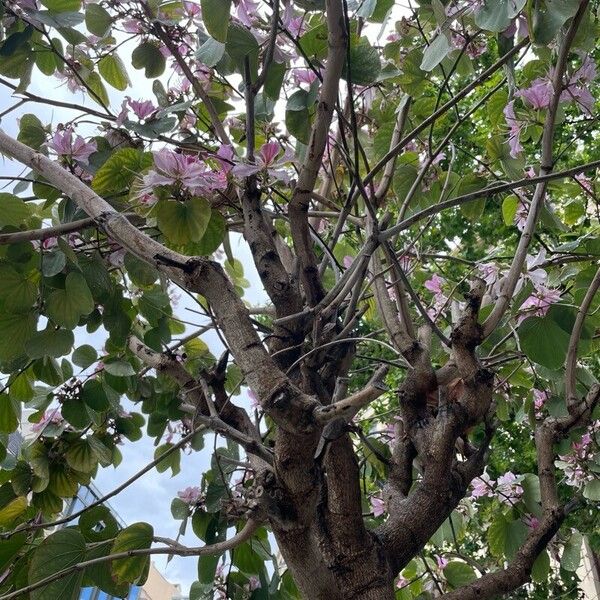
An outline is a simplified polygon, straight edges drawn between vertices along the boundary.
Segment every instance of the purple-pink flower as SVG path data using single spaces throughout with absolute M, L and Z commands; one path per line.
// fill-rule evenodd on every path
M 510 150 L 510 157 L 515 158 L 524 150 L 520 142 L 520 135 L 524 125 L 517 119 L 514 108 L 514 100 L 507 104 L 503 111 L 506 122 L 510 129 L 508 142 Z
M 438 555 L 436 555 L 436 561 L 438 569 L 442 570 L 446 569 L 445 568 L 449 563 L 449 561 L 443 557 Z
M 435 294 L 439 294 L 443 293 L 442 290 L 442 286 L 445 282 L 445 279 L 435 274 L 430 279 L 424 282 L 425 288 Z
M 87 142 L 81 137 L 77 135 L 74 136 L 72 129 L 68 128 L 61 131 L 57 131 L 52 138 L 48 145 L 57 155 L 70 158 L 87 163 L 91 154 L 97 151 L 97 147 L 95 141 Z
M 370 501 L 371 507 L 373 514 L 373 516 L 378 517 L 383 515 L 386 511 L 385 501 L 381 497 L 377 496 L 371 496 Z
M 547 314 L 548 310 L 552 304 L 559 302 L 561 298 L 561 294 L 559 290 L 548 288 L 542 285 L 538 285 L 533 294 L 528 297 L 523 303 L 519 309 L 520 313 L 517 322 L 519 324 L 528 317 L 533 316 L 543 317 Z
M 60 413 L 58 408 L 53 409 L 45 412 L 41 420 L 31 426 L 31 430 L 37 433 L 43 431 L 47 426 L 54 425 L 61 425 L 64 421 L 64 420 Z
M 534 388 L 532 391 L 533 392 L 534 406 L 535 412 L 538 417 L 541 413 L 542 409 L 544 405 L 550 397 L 550 393 L 547 391 L 545 391 Z
M 266 172 L 271 178 L 279 180 L 287 184 L 291 180 L 285 164 L 290 162 L 292 157 L 290 152 L 284 151 L 281 157 L 282 147 L 276 142 L 268 142 L 263 145 L 256 156 L 256 163 L 239 163 L 232 169 L 232 173 L 238 177 L 247 177 L 262 172 Z
M 174 152 L 166 148 L 154 153 L 154 169 L 150 170 L 142 179 L 142 184 L 138 192 L 139 197 L 153 193 L 155 188 L 159 186 L 178 186 L 194 195 L 207 196 L 218 190 L 223 190 L 226 186 L 226 178 L 224 173 L 217 173 L 210 170 L 205 163 L 196 156 Z
M 188 487 L 178 492 L 177 491 L 177 496 L 184 502 L 190 505 L 198 504 L 201 498 L 201 489 L 198 487 Z
M 522 98 L 524 100 L 535 109 L 539 110 L 548 107 L 552 99 L 553 93 L 552 82 L 548 79 L 537 78 L 528 88 L 517 91 L 515 95 Z

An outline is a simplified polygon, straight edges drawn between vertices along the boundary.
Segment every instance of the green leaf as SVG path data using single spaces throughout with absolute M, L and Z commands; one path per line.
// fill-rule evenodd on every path
M 222 59 L 225 53 L 226 45 L 216 40 L 211 37 L 206 40 L 196 52 L 196 58 L 208 67 L 215 67 Z
M 230 18 L 231 0 L 201 0 L 201 6 L 204 25 L 209 34 L 216 40 L 220 42 L 226 42 L 228 29 Z
M 92 471 L 97 465 L 98 461 L 89 443 L 85 440 L 78 440 L 71 445 L 65 454 L 65 456 L 67 463 L 72 469 L 86 473 Z
M 50 11 L 55 12 L 74 12 L 78 11 L 81 7 L 81 0 L 41 0 L 41 4 L 47 7 Z
M 48 356 L 56 358 L 70 353 L 74 342 L 74 336 L 72 330 L 60 329 L 49 329 L 35 333 L 25 344 L 25 349 L 29 357 L 34 359 Z
M 553 369 L 559 369 L 563 364 L 565 359 L 569 341 L 569 335 L 556 323 L 548 317 L 529 317 L 518 327 L 518 334 L 522 349 L 529 359 L 543 366 Z
M 576 531 L 573 531 L 572 535 L 566 544 L 565 544 L 560 563 L 561 567 L 567 571 L 574 572 L 579 568 L 581 560 L 582 534 Z
M 381 65 L 379 55 L 376 49 L 372 47 L 367 37 L 361 37 L 357 43 L 351 45 L 350 52 L 350 76 L 353 84 L 366 86 L 375 82 L 381 69 Z M 343 73 L 343 78 L 348 79 L 347 64 Z
M 0 193 L 0 227 L 8 226 L 19 227 L 30 215 L 30 209 L 21 199 L 11 194 L 5 193 Z
M 98 69 L 101 75 L 109 85 L 118 90 L 123 91 L 131 84 L 125 67 L 119 56 L 114 52 L 106 55 L 98 62 Z M 93 7 L 97 5 L 89 5 Z
M 510 195 L 503 200 L 502 207 L 502 212 L 503 218 L 505 225 L 510 226 L 514 225 L 514 221 L 519 202 L 518 198 L 514 195 Z
M 131 525 L 118 533 L 111 550 L 112 554 L 123 552 L 131 550 L 150 548 L 153 539 L 154 531 L 151 525 L 140 522 Z M 123 582 L 136 583 L 143 573 L 149 563 L 149 556 L 133 556 L 129 558 L 119 559 L 112 562 L 112 570 L 114 578 L 118 583 Z
M 85 17 L 86 26 L 89 32 L 101 38 L 107 34 L 112 24 L 112 18 L 108 12 L 103 7 L 98 4 L 89 4 L 86 6 Z
M 537 0 L 534 2 L 530 0 L 528 8 L 529 31 L 533 42 L 537 44 L 546 45 L 553 41 L 561 28 L 567 20 L 575 15 L 581 3 L 580 0 Z
M 309 143 L 311 131 L 311 122 L 309 110 L 305 109 L 303 110 L 286 110 L 285 117 L 286 126 L 290 134 L 292 134 L 297 140 L 306 145 Z
M 226 230 L 226 223 L 224 218 L 218 210 L 213 209 L 205 232 L 204 233 L 200 242 L 195 245 L 195 253 L 201 255 L 209 255 L 216 251 L 223 241 Z
M 146 41 L 139 45 L 132 53 L 132 64 L 135 69 L 144 69 L 146 78 L 155 78 L 161 76 L 165 69 L 166 61 L 158 46 L 150 41 Z
M 509 534 L 508 522 L 502 513 L 498 513 L 495 517 L 488 528 L 487 535 L 487 540 L 491 554 L 496 558 L 503 558 L 505 551 L 506 541 Z
M 105 87 L 98 73 L 92 72 L 84 79 L 90 92 L 89 97 L 102 106 L 110 106 L 110 100 Z
M 160 201 L 156 207 L 157 223 L 159 228 L 165 235 L 170 242 L 180 245 L 184 245 L 190 242 L 200 242 L 208 226 L 211 216 L 211 207 L 207 200 L 197 197 L 184 202 L 169 200 Z
M 136 176 L 153 164 L 152 154 L 148 152 L 143 152 L 133 148 L 122 148 L 113 153 L 97 171 L 92 181 L 92 187 L 98 194 L 103 195 L 114 194 L 128 189 Z
M 72 272 L 67 275 L 65 283 L 65 289 L 56 290 L 49 295 L 47 302 L 47 314 L 54 322 L 67 328 L 72 329 L 76 326 L 82 316 L 87 315 L 94 310 L 94 301 L 83 275 L 77 272 Z
M 85 344 L 78 347 L 73 353 L 72 358 L 72 362 L 76 365 L 84 369 L 96 362 L 97 358 L 97 352 L 91 345 Z
M 124 260 L 124 265 L 133 283 L 139 286 L 144 287 L 150 286 L 158 279 L 159 275 L 158 271 L 153 267 L 130 253 L 126 253 Z
M 600 501 L 600 479 L 595 479 L 586 483 L 583 490 L 583 496 L 589 500 L 595 502 Z
M 247 56 L 250 66 L 251 80 L 255 81 L 258 65 L 259 45 L 253 34 L 247 28 L 231 22 L 227 32 L 226 49 L 227 54 L 233 59 L 240 74 L 244 75 L 245 71 L 245 62 Z
M 38 294 L 38 287 L 32 280 L 33 273 L 28 276 L 18 272 L 8 264 L 0 264 L 0 281 L 3 283 L 0 287 L 0 303 L 2 303 L 5 311 L 14 312 L 22 312 L 30 308 L 37 298 Z
M 272 62 L 268 70 L 264 86 L 264 92 L 267 97 L 275 101 L 279 99 L 281 89 L 287 68 L 285 63 Z
M 39 149 L 46 140 L 46 132 L 39 118 L 35 115 L 27 113 L 21 117 L 19 125 L 19 132 L 17 139 L 23 143 L 35 149 Z
M 180 456 L 181 454 L 179 450 L 175 450 L 167 456 L 156 465 L 156 468 L 159 473 L 165 472 L 170 468 L 172 471 L 172 476 L 177 475 L 180 471 Z M 172 443 L 166 443 L 156 448 L 154 455 L 155 460 L 173 447 Z
M 540 583 L 544 583 L 547 581 L 548 575 L 550 571 L 550 558 L 545 548 L 539 555 L 536 559 L 533 565 L 532 570 L 532 577 L 533 581 Z
M 22 355 L 25 351 L 25 342 L 36 332 L 37 315 L 33 313 L 24 313 L 20 314 L 0 314 L 0 360 L 8 360 Z
M 444 575 L 449 584 L 455 589 L 463 586 L 477 579 L 474 569 L 469 565 L 460 561 L 450 561 L 443 571 Z
M 79 527 L 86 540 L 90 542 L 100 542 L 112 539 L 116 536 L 119 530 L 119 526 L 115 517 L 106 506 L 101 505 L 94 507 L 82 514 L 79 518 Z
M 42 580 L 62 570 L 73 566 L 85 559 L 86 549 L 85 540 L 81 533 L 73 529 L 62 529 L 46 538 L 33 553 L 29 569 L 29 583 L 32 584 Z M 57 580 L 30 593 L 31 600 L 47 600 L 51 598 L 63 600 L 78 600 L 83 576 L 83 570 L 77 570 Z
M 423 53 L 423 58 L 419 67 L 424 71 L 429 72 L 439 65 L 454 48 L 450 42 L 446 34 L 440 32 L 427 47 Z
M 89 379 L 83 386 L 80 393 L 80 398 L 88 407 L 97 412 L 102 412 L 108 409 L 110 405 L 110 403 L 102 385 L 97 379 Z
M 481 28 L 489 31 L 498 32 L 502 32 L 508 28 L 512 20 L 525 6 L 526 0 L 485 0 L 484 5 L 475 16 L 475 23 Z
M 118 377 L 126 377 L 136 375 L 135 371 L 129 362 L 122 360 L 113 360 L 111 361 L 105 361 L 104 366 L 104 370 L 111 375 Z
M 76 429 L 83 429 L 91 423 L 91 418 L 84 402 L 76 398 L 70 398 L 63 403 L 61 409 L 61 414 L 66 421 Z
M 0 510 L 0 527 L 5 528 L 11 527 L 14 523 L 16 518 L 25 512 L 28 506 L 27 498 L 24 496 L 19 496 L 10 501 L 9 503 Z

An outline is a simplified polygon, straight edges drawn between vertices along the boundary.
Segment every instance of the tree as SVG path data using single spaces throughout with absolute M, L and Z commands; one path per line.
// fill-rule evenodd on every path
M 198 578 L 190 597 L 339 599 L 545 597 L 578 598 L 576 570 L 584 534 L 597 552 L 600 485 L 597 337 L 600 277 L 598 239 L 596 69 L 597 5 L 588 1 L 424 0 L 400 13 L 392 0 L 237 0 L 165 1 L 4 0 L 1 16 L 0 82 L 19 101 L 2 112 L 2 120 L 36 104 L 56 108 L 52 124 L 29 112 L 21 115 L 16 137 L 0 131 L 0 152 L 27 168 L 0 197 L 0 369 L 6 376 L 1 395 L 0 598 L 77 598 L 81 585 L 91 583 L 118 597 L 144 578 L 151 553 L 199 557 Z M 198 451 L 211 431 L 223 439 L 198 487 L 173 494 L 172 515 L 206 544 L 196 548 L 158 537 L 145 522 L 121 529 L 103 503 L 153 469 L 178 471 L 181 451 Z M 120 464 L 119 444 L 140 440 L 143 428 L 158 446 L 147 467 L 96 504 L 59 519 L 64 500 L 105 466 Z M 232 255 L 230 239 L 243 235 L 269 302 L 256 308 L 244 302 L 244 263 Z M 9 434 L 19 428 L 22 406 L 32 408 L 35 436 L 14 457 L 6 452 Z M 174 305 L 173 290 L 184 292 L 203 324 L 188 330 Z M 27 90 L 53 86 L 58 78 L 76 95 L 71 103 Z M 225 352 L 214 357 L 202 335 L 216 331 Z M 97 331 L 105 337 L 101 354 L 84 336 Z M 284 564 L 269 547 L 274 538 Z M 257 399 L 248 411 L 246 393 Z

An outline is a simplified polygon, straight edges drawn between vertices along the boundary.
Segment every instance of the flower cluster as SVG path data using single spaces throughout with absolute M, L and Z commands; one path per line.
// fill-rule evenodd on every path
M 565 473 L 565 483 L 571 487 L 580 488 L 586 483 L 592 479 L 593 475 L 589 472 L 588 463 L 593 454 L 593 440 L 594 436 L 600 429 L 600 420 L 596 420 L 589 428 L 587 432 L 583 434 L 580 440 L 571 444 L 571 452 L 566 455 L 559 455 L 559 459 L 554 464 Z
M 442 287 L 446 282 L 446 280 L 435 273 L 430 279 L 424 282 L 424 287 L 434 294 L 433 305 L 426 311 L 433 320 L 438 316 L 446 304 L 448 299 L 443 292 Z
M 177 493 L 178 498 L 190 506 L 194 505 L 198 505 L 202 499 L 202 495 L 200 487 L 194 487 L 190 486 L 178 492 Z
M 75 134 L 71 128 L 66 128 L 61 130 L 57 130 L 47 145 L 52 150 L 60 157 L 75 160 L 87 164 L 89 160 L 90 155 L 97 151 L 96 141 L 87 142 L 80 136 Z
M 512 505 L 518 501 L 523 494 L 523 488 L 519 484 L 520 478 L 508 470 L 505 474 L 498 477 L 497 481 L 491 480 L 485 471 L 472 485 L 471 499 L 476 499 L 484 497 L 496 497 L 505 504 Z

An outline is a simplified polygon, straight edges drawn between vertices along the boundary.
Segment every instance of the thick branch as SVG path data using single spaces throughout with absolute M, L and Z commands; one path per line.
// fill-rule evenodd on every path
M 308 219 L 308 211 L 311 197 L 320 168 L 328 137 L 334 109 L 337 100 L 339 83 L 344 65 L 347 33 L 345 29 L 342 0 L 327 0 L 328 44 L 329 48 L 324 78 L 317 107 L 317 112 L 306 154 L 289 207 L 290 226 L 294 246 L 301 265 L 301 280 L 309 305 L 313 306 L 319 302 L 325 293 L 319 278 L 317 262 L 313 247 Z

